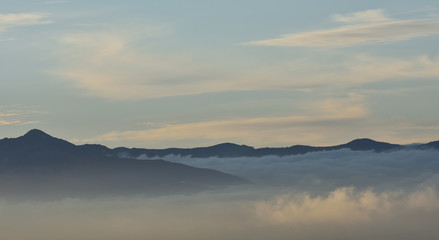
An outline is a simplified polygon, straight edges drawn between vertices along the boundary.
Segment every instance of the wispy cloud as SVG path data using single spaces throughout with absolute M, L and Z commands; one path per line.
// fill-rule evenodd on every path
M 339 62 L 326 63 L 319 59 L 311 57 L 281 64 L 272 66 L 261 66 L 256 69 L 227 70 L 222 66 L 207 62 L 200 62 L 187 56 L 153 54 L 135 47 L 127 36 L 103 33 L 84 33 L 68 35 L 60 38 L 61 46 L 58 50 L 59 60 L 59 68 L 49 71 L 61 79 L 70 81 L 73 86 L 84 90 L 88 95 L 115 100 L 122 100 L 143 99 L 224 91 L 238 91 L 313 87 L 341 83 L 351 86 L 359 83 L 380 81 L 389 79 L 420 78 L 434 78 L 439 77 L 439 61 L 435 58 L 421 56 L 411 59 L 381 58 L 365 55 L 359 55 L 340 58 Z
M 11 125 L 26 125 L 39 123 L 36 121 L 26 121 L 14 120 L 10 121 L 0 120 L 0 126 Z
M 194 94 L 227 90 L 239 90 L 240 82 L 236 83 L 231 79 L 220 79 L 221 71 L 211 66 L 209 62 L 200 62 L 193 59 L 189 56 L 183 56 L 167 54 L 154 54 L 144 50 L 140 50 L 133 45 L 130 37 L 123 34 L 91 33 L 70 34 L 59 39 L 62 47 L 58 52 L 60 59 L 61 67 L 50 72 L 62 79 L 69 80 L 78 88 L 86 90 L 88 94 L 99 97 L 120 100 L 142 99 Z
M 37 111 L 31 108 L 29 108 L 22 106 L 0 106 L 0 126 L 13 125 L 18 125 L 16 126 L 25 125 L 31 125 L 36 124 L 39 122 L 37 121 L 32 119 L 31 115 L 40 114 L 46 113 L 45 112 Z
M 18 13 L 14 14 L 0 14 L 0 25 L 5 26 L 24 26 L 29 25 L 48 24 L 53 22 L 49 20 L 47 20 L 48 15 L 47 14 L 35 13 Z
M 50 20 L 48 20 L 48 14 L 38 13 L 13 13 L 11 14 L 0 14 L 0 32 L 3 31 L 7 30 L 7 29 L 19 26 L 27 26 L 36 25 L 47 24 L 54 23 Z
M 313 83 L 337 82 L 354 85 L 360 83 L 376 82 L 386 80 L 417 79 L 423 78 L 426 79 L 435 79 L 439 77 L 439 56 L 434 57 L 424 56 L 420 56 L 410 59 L 385 58 L 385 57 L 378 58 L 373 56 L 365 55 L 357 55 L 350 58 L 327 71 L 316 72 L 315 74 L 309 74 L 303 77 L 302 81 Z M 305 67 L 310 67 L 309 65 Z
M 102 142 L 107 143 L 123 141 L 128 142 L 132 141 L 137 142 L 143 142 L 148 146 L 159 144 L 166 142 L 170 145 L 188 146 L 192 140 L 214 143 L 230 141 L 235 142 L 256 145 L 288 145 L 294 142 L 317 142 L 323 138 L 318 131 L 310 131 L 310 129 L 321 129 L 321 126 L 345 126 L 365 117 L 368 113 L 361 96 L 352 95 L 346 98 L 338 99 L 329 99 L 315 102 L 307 105 L 311 110 L 308 115 L 302 115 L 278 117 L 265 117 L 199 122 L 156 125 L 156 127 L 142 130 L 122 131 L 116 131 L 105 134 L 78 142 Z
M 377 22 L 381 22 L 390 21 L 391 19 L 385 14 L 384 10 L 380 9 L 375 9 L 377 10 L 370 10 L 345 14 L 335 14 L 330 17 L 336 22 L 346 23 Z
M 400 20 L 389 18 L 382 8 L 381 9 L 370 10 L 345 14 L 335 14 L 331 16 L 331 19 L 336 22 L 344 23 L 349 25 L 334 28 L 291 34 L 287 34 L 277 38 L 247 42 L 243 45 L 274 46 L 331 47 L 339 47 L 371 43 L 386 43 L 439 34 L 439 20 L 436 18 L 432 18 L 409 20 Z
M 392 81 L 396 84 L 402 80 L 429 79 L 436 80 L 439 76 L 439 56 L 429 56 L 425 55 L 403 58 L 387 57 L 381 56 L 381 57 L 365 54 L 353 54 L 349 56 L 339 56 L 338 61 L 326 61 L 314 56 L 309 57 L 271 66 L 264 66 L 245 73 L 236 78 L 236 83 L 247 83 L 247 90 L 264 89 L 322 89 L 326 88 L 337 89 L 344 89 L 368 83 L 384 81 Z M 420 84 L 419 87 L 425 87 Z
M 427 124 L 421 119 L 401 118 L 398 125 L 390 119 L 377 119 L 377 112 L 373 110 L 376 94 L 380 96 L 385 93 L 374 93 L 371 95 L 362 91 L 355 91 L 347 96 L 322 99 L 323 90 L 309 90 L 310 97 L 302 100 L 297 104 L 298 110 L 296 114 L 287 113 L 283 116 L 273 116 L 248 118 L 244 116 L 232 118 L 206 121 L 149 123 L 145 126 L 132 126 L 130 130 L 113 131 L 81 139 L 75 139 L 74 142 L 78 144 L 91 143 L 99 143 L 113 147 L 124 146 L 136 147 L 161 148 L 168 146 L 179 147 L 194 147 L 201 142 L 205 145 L 211 145 L 223 142 L 231 142 L 250 145 L 257 147 L 272 146 L 289 146 L 295 144 L 324 145 L 347 142 L 353 139 L 366 137 L 384 141 L 406 144 L 416 142 L 426 142 L 436 140 L 438 129 L 434 127 L 424 130 L 409 127 Z M 340 85 L 344 81 L 349 85 L 350 77 L 356 77 L 355 72 L 351 72 L 345 79 L 341 79 Z M 337 79 L 338 73 L 331 76 L 321 77 L 325 79 Z M 360 81 L 368 82 L 368 78 Z M 357 93 L 368 94 L 363 96 Z

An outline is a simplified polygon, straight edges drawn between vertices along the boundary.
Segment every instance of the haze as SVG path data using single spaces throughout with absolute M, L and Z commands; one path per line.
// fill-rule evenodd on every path
M 276 239 L 439 240 L 439 168 L 438 147 L 420 149 L 410 146 L 439 140 L 439 2 L 435 0 L 367 0 L 312 0 L 234 1 L 184 0 L 137 1 L 57 0 L 0 0 L 0 146 L 0 239 L 13 240 L 103 240 L 250 239 L 255 240 Z M 395 144 L 414 144 L 404 148 L 381 151 L 354 151 L 347 148 L 287 156 L 196 157 L 177 155 L 160 156 L 103 154 L 105 147 L 148 148 L 195 148 L 224 143 L 262 147 L 287 147 L 298 144 L 314 146 L 334 146 L 360 138 L 367 138 Z M 16 140 L 31 129 L 41 129 L 68 142 L 53 138 L 38 130 Z

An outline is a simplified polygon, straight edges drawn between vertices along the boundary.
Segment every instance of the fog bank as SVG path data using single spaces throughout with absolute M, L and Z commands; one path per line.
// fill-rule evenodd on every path
M 339 188 L 326 195 L 311 196 L 305 192 L 267 191 L 252 189 L 217 192 L 183 196 L 172 196 L 153 198 L 121 198 L 88 200 L 74 199 L 46 202 L 37 202 L 27 201 L 19 203 L 0 202 L 0 230 L 4 239 L 13 240 L 66 240 L 89 239 L 99 240 L 182 239 L 254 239 L 258 240 L 273 239 L 355 239 L 359 240 L 368 239 L 398 240 L 403 239 L 438 239 L 437 223 L 439 219 L 439 198 L 436 190 L 431 187 L 410 192 L 392 191 L 378 193 L 370 190 L 360 191 L 350 188 Z
M 247 179 L 259 185 L 280 186 L 292 188 L 310 192 L 332 191 L 336 188 L 352 186 L 358 189 L 372 188 L 377 191 L 404 189 L 411 190 L 419 187 L 436 186 L 439 182 L 439 152 L 434 150 L 408 150 L 380 153 L 369 151 L 353 151 L 344 149 L 335 151 L 315 152 L 306 154 L 281 157 L 275 156 L 231 158 L 210 158 L 206 159 L 194 158 L 185 158 L 177 156 L 166 156 L 165 160 L 201 167 L 214 169 L 239 176 Z

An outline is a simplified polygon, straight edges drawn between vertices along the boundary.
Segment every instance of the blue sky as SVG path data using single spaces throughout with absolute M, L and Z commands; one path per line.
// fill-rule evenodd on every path
M 224 142 L 232 142 L 256 146 L 287 146 L 295 144 L 328 145 L 342 143 L 356 138 L 365 137 L 398 143 L 425 142 L 439 139 L 439 113 L 437 109 L 439 81 L 439 4 L 435 1 L 149 1 L 4 1 L 0 4 L 0 137 L 16 137 L 35 127 L 78 144 L 99 143 L 110 146 L 147 147 L 182 147 L 203 146 Z

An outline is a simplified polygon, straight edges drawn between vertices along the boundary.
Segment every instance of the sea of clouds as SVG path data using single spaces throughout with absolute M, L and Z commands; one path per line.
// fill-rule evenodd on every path
M 44 201 L 25 199 L 18 201 L 0 200 L 0 231 L 2 239 L 15 240 L 68 240 L 87 239 L 100 240 L 189 239 L 193 240 L 204 239 L 256 239 L 305 239 L 309 240 L 326 239 L 381 239 L 386 240 L 439 239 L 437 228 L 439 220 L 439 197 L 437 185 L 439 181 L 439 160 L 437 151 L 420 151 L 416 150 L 382 153 L 342 150 L 329 152 L 320 152 L 284 157 L 269 156 L 260 158 L 219 158 L 199 159 L 168 156 L 165 160 L 183 163 L 194 166 L 216 169 L 248 179 L 254 184 L 200 193 L 150 197 L 124 197 L 81 199 L 72 198 Z
M 276 156 L 229 158 L 209 158 L 205 159 L 174 156 L 165 156 L 165 160 L 189 165 L 197 167 L 214 169 L 242 177 L 249 180 L 258 185 L 275 186 L 281 186 L 297 190 L 319 193 L 333 190 L 340 187 L 354 187 L 358 189 L 364 189 L 371 188 L 377 191 L 390 190 L 411 190 L 426 187 L 435 187 L 439 182 L 439 151 L 433 150 L 404 150 L 380 153 L 369 151 L 354 151 L 347 149 L 343 150 L 314 152 L 305 154 L 280 157 Z

